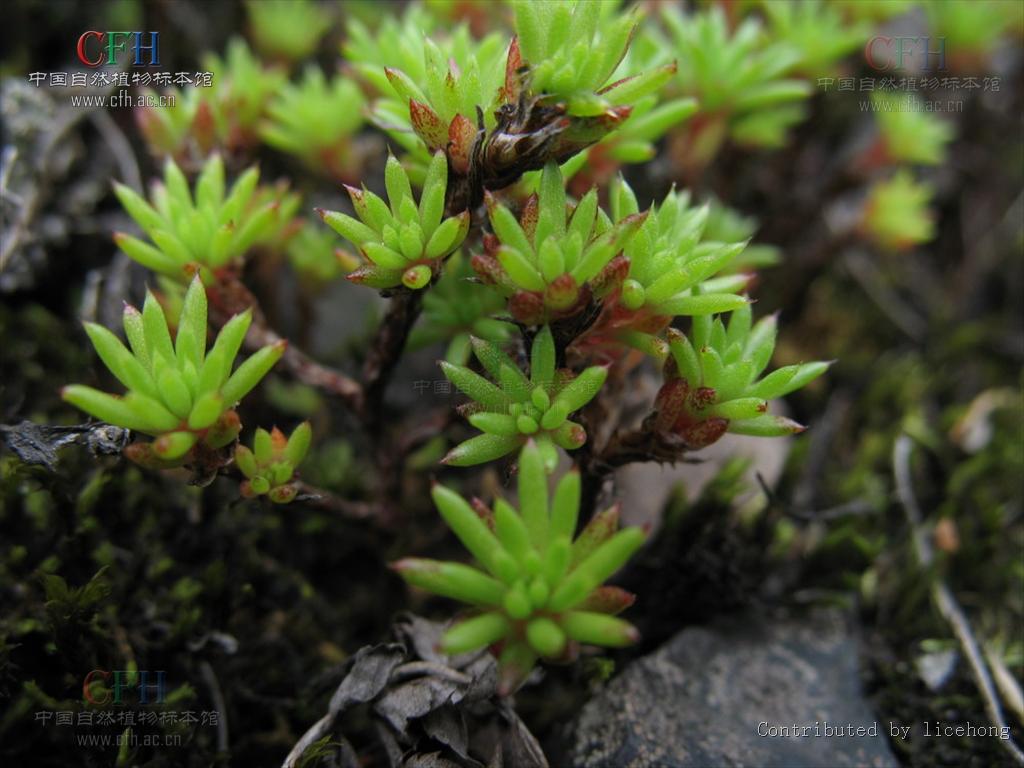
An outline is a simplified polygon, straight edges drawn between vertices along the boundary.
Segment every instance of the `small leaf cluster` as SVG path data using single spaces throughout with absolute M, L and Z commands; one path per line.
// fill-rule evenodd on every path
M 444 152 L 437 152 L 431 161 L 418 206 L 414 198 L 407 172 L 394 156 L 389 156 L 385 170 L 388 203 L 367 189 L 346 188 L 359 219 L 340 212 L 317 209 L 318 213 L 329 226 L 355 245 L 368 263 L 349 274 L 347 278 L 353 282 L 383 289 L 402 285 L 413 290 L 423 289 L 440 273 L 443 260 L 460 246 L 468 233 L 470 218 L 468 210 L 454 217 L 444 218 L 447 164 Z
M 835 0 L 834 4 L 840 8 L 844 16 L 855 21 L 881 22 L 911 10 L 915 4 L 915 0 Z
M 473 268 L 484 282 L 495 287 L 509 299 L 509 310 L 516 320 L 529 325 L 539 325 L 556 318 L 572 315 L 583 309 L 592 298 L 602 296 L 611 284 L 610 263 L 644 220 L 642 215 L 633 215 L 613 223 L 599 207 L 597 189 L 591 189 L 574 208 L 569 206 L 560 169 L 553 161 L 543 168 L 538 193 L 528 198 L 518 218 L 492 195 L 486 197 L 490 223 L 494 234 L 484 240 L 485 251 L 472 258 Z
M 905 251 L 934 238 L 934 219 L 928 207 L 933 193 L 931 187 L 925 183 L 916 181 L 908 170 L 902 169 L 890 178 L 876 183 L 869 190 L 861 224 L 861 231 L 870 240 L 885 250 L 894 251 Z
M 953 137 L 954 131 L 952 126 L 932 113 L 925 111 L 923 102 L 913 94 L 877 90 L 870 93 L 874 108 L 873 113 L 877 120 L 881 136 L 882 150 L 887 160 L 902 163 L 926 165 L 940 165 L 946 160 L 946 146 Z
M 535 442 L 547 471 L 553 471 L 558 461 L 557 446 L 569 451 L 579 448 L 587 439 L 585 428 L 568 418 L 594 398 L 605 381 L 607 369 L 600 366 L 588 367 L 575 376 L 568 369 L 556 370 L 556 352 L 554 340 L 549 327 L 545 326 L 535 335 L 531 348 L 529 378 L 497 345 L 475 338 L 471 339 L 474 355 L 493 380 L 489 380 L 466 367 L 440 362 L 444 375 L 474 402 L 464 411 L 472 425 L 483 432 L 453 448 L 442 462 L 456 466 L 468 466 L 495 460 L 514 451 L 531 439 Z
M 261 428 L 256 429 L 252 449 L 240 444 L 236 445 L 234 454 L 235 462 L 245 477 L 241 487 L 241 494 L 247 498 L 264 495 L 276 503 L 289 503 L 297 495 L 298 487 L 292 483 L 296 469 L 308 452 L 312 437 L 312 431 L 309 422 L 301 422 L 288 438 L 275 427 L 269 432 Z
M 203 57 L 201 67 L 213 75 L 210 87 L 191 87 L 172 89 L 173 106 L 155 106 L 135 111 L 137 122 L 151 152 L 158 155 L 168 155 L 180 162 L 191 162 L 197 157 L 205 157 L 217 150 L 232 154 L 252 149 L 259 141 L 259 125 L 273 96 L 285 84 L 286 76 L 282 70 L 265 66 L 252 52 L 241 37 L 229 41 L 224 58 L 211 54 Z
M 501 67 L 505 39 L 493 33 L 476 42 L 464 24 L 437 42 L 421 35 L 436 24 L 428 15 L 410 8 L 400 22 L 386 20 L 374 35 L 357 21 L 349 25 L 350 37 L 342 50 L 355 69 L 383 96 L 373 104 L 373 119 L 411 154 L 410 169 L 417 180 L 426 151 L 445 150 L 452 173 L 473 205 L 479 200 L 481 188 L 498 189 L 516 182 L 523 173 L 540 169 L 550 159 L 560 164 L 609 135 L 629 117 L 634 106 L 649 97 L 674 74 L 674 64 L 667 64 L 608 83 L 626 53 L 637 19 L 617 12 L 615 3 L 601 2 L 515 3 L 518 36 L 511 39 Z M 654 114 L 655 99 L 641 104 L 645 120 L 637 120 L 629 135 L 605 149 L 623 161 L 649 155 L 652 141 L 693 107 L 686 100 Z M 570 26 L 549 25 L 568 19 Z M 571 55 L 562 43 L 571 43 Z
M 675 64 L 668 64 L 610 82 L 626 55 L 638 22 L 634 14 L 618 12 L 618 3 L 611 0 L 572 0 L 568 2 L 532 2 L 517 0 L 514 4 L 518 46 L 525 65 L 529 66 L 529 90 L 545 99 L 565 104 L 568 115 L 585 117 L 601 115 L 614 107 L 629 105 L 653 93 L 668 81 L 675 72 Z
M 776 246 L 760 243 L 749 242 L 755 235 L 759 227 L 759 221 L 754 216 L 747 216 L 715 199 L 710 199 L 709 204 L 709 213 L 704 227 L 703 238 L 716 241 L 729 243 L 743 241 L 748 241 L 747 246 L 724 272 L 746 271 L 778 264 L 781 259 L 780 251 Z
M 361 164 L 353 146 L 352 137 L 362 127 L 365 100 L 357 84 L 347 77 L 336 76 L 329 82 L 319 67 L 310 64 L 304 71 L 301 81 L 297 83 L 287 83 L 279 89 L 267 109 L 267 117 L 260 126 L 260 135 L 264 142 L 274 148 L 298 158 L 310 169 L 329 174 L 336 178 L 350 180 L 357 177 Z
M 201 111 L 208 111 L 209 116 L 203 115 L 194 131 L 200 135 L 208 129 L 207 122 L 212 126 L 217 145 L 232 151 L 251 147 L 257 143 L 260 121 L 265 116 L 270 101 L 286 82 L 284 70 L 264 65 L 241 38 L 233 38 L 228 44 L 224 59 L 212 55 L 204 58 L 202 67 L 213 74 L 212 87 L 205 93 Z
M 844 18 L 840 10 L 831 3 L 820 0 L 804 0 L 798 3 L 762 1 L 761 8 L 767 17 L 773 38 L 792 47 L 799 52 L 799 58 L 791 70 L 809 78 L 814 78 L 837 74 L 839 61 L 866 43 L 871 33 L 871 25 L 860 21 Z
M 515 326 L 493 316 L 501 313 L 505 304 L 504 299 L 495 292 L 482 289 L 471 281 L 473 273 L 467 260 L 458 251 L 446 263 L 444 274 L 438 283 L 423 298 L 423 309 L 419 323 L 413 330 L 407 343 L 409 350 L 442 341 L 447 342 L 446 361 L 458 365 L 465 365 L 471 353 L 470 337 L 474 336 L 483 340 L 499 344 L 509 341 L 516 331 Z
M 304 60 L 315 52 L 323 36 L 331 26 L 331 14 L 324 5 L 308 0 L 249 0 L 246 5 L 248 14 L 250 32 L 257 49 L 264 55 L 272 59 L 293 62 Z
M 784 143 L 788 129 L 804 117 L 803 104 L 813 91 L 806 81 L 784 76 L 801 60 L 797 48 L 782 42 L 767 42 L 759 21 L 753 18 L 745 18 L 732 33 L 719 6 L 694 15 L 685 15 L 672 5 L 663 10 L 662 19 L 669 33 L 671 44 L 658 47 L 672 51 L 679 64 L 678 74 L 672 84 L 682 93 L 697 99 L 701 116 L 707 118 L 694 140 L 694 154 L 705 159 L 712 156 L 726 136 L 741 144 L 759 147 L 778 147 Z
M 136 124 L 150 152 L 156 157 L 169 156 L 183 163 L 192 154 L 206 155 L 213 150 L 215 139 L 213 121 L 208 119 L 210 112 L 207 106 L 205 123 L 200 130 L 198 116 L 204 101 L 200 88 L 169 88 L 164 92 L 172 101 L 161 104 L 157 92 L 149 88 L 140 89 L 141 94 L 151 99 L 154 106 L 133 111 Z
M 725 432 L 764 437 L 782 436 L 803 431 L 804 427 L 789 419 L 767 413 L 768 401 L 799 389 L 828 370 L 829 363 L 816 362 L 785 366 L 759 379 L 767 367 L 774 349 L 777 325 L 774 316 L 765 318 L 752 326 L 751 306 L 745 305 L 732 313 L 727 326 L 719 317 L 695 316 L 689 338 L 674 328 L 668 331 L 671 356 L 665 364 L 665 383 L 659 391 L 650 423 L 656 432 L 677 436 L 689 450 L 700 449 L 718 440 Z
M 549 500 L 548 483 L 539 449 L 531 443 L 522 450 L 519 461 L 519 512 L 501 498 L 496 499 L 493 511 L 478 503 L 475 508 L 456 492 L 436 484 L 431 493 L 441 516 L 477 562 L 479 566 L 409 557 L 392 566 L 410 585 L 472 605 L 478 613 L 457 623 L 442 636 L 441 650 L 452 655 L 491 647 L 499 658 L 500 694 L 511 694 L 530 672 L 538 658 L 557 660 L 574 658 L 580 643 L 617 648 L 637 641 L 636 628 L 613 615 L 632 604 L 634 596 L 616 587 L 602 586 L 604 581 L 622 566 L 643 543 L 645 536 L 641 528 L 618 529 L 618 507 L 597 514 L 575 539 L 580 499 L 580 476 L 575 470 L 563 476 Z
M 614 291 L 603 303 L 602 315 L 589 333 L 588 345 L 633 347 L 663 360 L 668 348 L 658 336 L 676 315 L 707 315 L 730 311 L 746 304 L 746 299 L 736 294 L 750 282 L 746 274 L 717 275 L 735 262 L 746 246 L 746 241 L 730 243 L 701 240 L 709 214 L 709 206 L 693 207 L 689 205 L 689 195 L 672 190 L 659 206 L 652 208 L 637 231 L 625 244 L 621 259 L 625 268 L 617 271 Z M 619 178 L 611 193 L 613 220 L 625 220 L 638 214 L 637 199 L 629 185 Z
M 152 443 L 137 443 L 125 450 L 128 457 L 145 466 L 162 466 L 178 464 L 197 443 L 214 450 L 226 446 L 236 438 L 241 426 L 233 408 L 263 377 L 285 352 L 285 341 L 260 349 L 232 372 L 233 365 L 251 321 L 250 311 L 232 317 L 223 327 L 207 353 L 207 300 L 204 286 L 197 275 L 187 290 L 175 338 L 173 342 L 164 312 L 154 295 L 148 292 L 142 312 L 127 304 L 122 317 L 128 348 L 112 332 L 94 323 L 85 323 L 85 329 L 102 362 L 128 391 L 122 398 L 80 384 L 65 386 L 61 397 L 101 421 L 155 437 Z
M 151 243 L 124 233 L 115 233 L 115 242 L 129 257 L 157 273 L 184 282 L 198 267 L 206 280 L 219 270 L 236 265 L 251 247 L 275 240 L 289 220 L 299 200 L 286 194 L 283 188 L 258 190 L 259 171 L 254 166 L 241 175 L 229 190 L 225 188 L 224 165 L 218 154 L 207 161 L 196 183 L 194 199 L 187 180 L 178 165 L 170 158 L 165 162 L 163 182 L 154 184 L 148 201 L 125 185 L 115 183 L 115 192 L 122 206 L 148 236 Z
M 337 239 L 332 232 L 310 222 L 305 222 L 288 241 L 286 251 L 289 262 L 305 287 L 315 291 L 341 276 L 355 270 L 359 265 L 359 261 L 354 255 L 337 246 Z
M 687 96 L 662 97 L 667 89 L 663 89 L 638 99 L 633 103 L 627 116 L 618 123 L 614 130 L 584 152 L 575 155 L 561 164 L 564 179 L 571 180 L 570 188 L 581 196 L 592 185 L 605 186 L 623 165 L 647 162 L 656 156 L 655 143 L 685 121 L 699 109 L 696 100 Z M 620 68 L 627 72 L 637 72 L 653 69 L 665 63 L 665 43 L 642 31 L 649 28 L 649 24 L 641 23 Z M 533 190 L 539 179 L 539 171 L 525 175 L 520 188 Z
M 389 133 L 409 151 L 418 150 L 417 136 L 430 153 L 447 149 L 450 141 L 454 144 L 453 154 L 468 158 L 477 129 L 477 111 L 479 107 L 486 127 L 494 126 L 493 107 L 498 99 L 504 76 L 502 62 L 504 45 L 500 35 L 493 33 L 478 41 L 473 39 L 466 25 L 461 25 L 449 36 L 439 42 L 424 36 L 419 29 L 391 24 L 382 28 L 376 41 L 364 35 L 346 45 L 346 52 L 358 62 L 356 67 L 384 96 L 374 104 L 374 115 L 380 124 L 414 131 L 392 129 Z M 394 55 L 394 49 L 404 52 L 398 57 Z M 401 66 L 394 66 L 397 58 Z
M 438 34 L 436 20 L 419 6 L 410 5 L 400 20 L 386 19 L 373 34 L 359 21 L 351 21 L 343 51 L 348 62 L 378 95 L 371 109 L 371 119 L 408 153 L 404 160 L 414 183 L 421 183 L 433 152 L 445 151 L 453 178 L 468 178 L 471 165 L 480 164 L 480 131 L 494 131 L 500 111 L 499 105 L 510 98 L 506 92 L 510 66 L 517 60 L 510 51 L 506 57 L 507 38 L 495 32 L 476 40 L 465 23 L 459 24 L 447 34 Z M 423 33 L 434 30 L 429 37 Z
M 340 49 L 345 60 L 378 96 L 387 96 L 393 93 L 385 69 L 389 67 L 402 70 L 415 82 L 425 82 L 424 40 L 428 38 L 436 39 L 437 23 L 421 4 L 413 3 L 407 6 L 402 14 L 385 14 L 378 25 L 372 30 L 359 18 L 351 17 L 346 24 L 346 36 Z M 455 45 L 465 52 L 472 43 L 468 28 L 460 25 L 451 35 Z M 461 64 L 464 59 L 456 58 L 456 62 Z
M 674 98 L 662 101 L 655 95 L 650 95 L 635 102 L 628 117 L 611 133 L 583 154 L 577 155 L 580 159 L 575 165 L 584 170 L 583 177 L 589 183 L 603 185 L 608 182 L 622 165 L 643 163 L 652 160 L 657 152 L 655 143 L 671 130 L 682 124 L 699 109 L 695 99 L 687 97 Z M 578 181 L 574 180 L 574 189 L 578 187 Z M 573 174 L 565 173 L 567 178 Z
M 436 19 L 419 4 L 410 4 L 400 18 L 387 16 L 372 33 L 358 18 L 351 20 L 342 50 L 347 62 L 376 95 L 371 108 L 371 120 L 409 154 L 404 159 L 414 183 L 421 184 L 433 152 L 444 149 L 461 174 L 466 174 L 476 135 L 477 106 L 486 124 L 494 125 L 492 106 L 497 98 L 502 76 L 501 58 L 504 44 L 500 35 L 492 33 L 479 41 L 475 40 L 466 24 L 459 24 L 448 35 L 438 34 Z
M 1001 38 L 1016 27 L 1018 32 L 1021 24 L 1021 10 L 1019 4 L 994 0 L 926 0 L 924 5 L 933 39 L 944 40 L 953 68 L 964 71 L 983 63 L 993 53 Z

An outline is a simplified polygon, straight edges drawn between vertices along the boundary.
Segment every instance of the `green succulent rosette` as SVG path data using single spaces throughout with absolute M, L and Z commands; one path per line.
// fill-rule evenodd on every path
M 636 628 L 614 615 L 633 603 L 634 596 L 617 587 L 603 586 L 605 580 L 622 567 L 645 540 L 643 529 L 632 527 L 619 530 L 618 506 L 597 514 L 576 537 L 580 498 L 580 476 L 575 470 L 562 477 L 549 499 L 548 480 L 540 450 L 532 441 L 523 448 L 519 461 L 519 512 L 499 497 L 492 510 L 477 501 L 474 506 L 445 486 L 435 485 L 431 493 L 441 516 L 477 562 L 475 566 L 418 558 L 404 558 L 392 566 L 410 585 L 469 604 L 476 612 L 447 631 L 441 640 L 441 650 L 452 655 L 489 647 L 499 658 L 499 693 L 510 695 L 526 677 L 539 659 L 562 660 L 574 658 L 581 644 L 618 648 L 638 640 Z
M 242 426 L 233 408 L 250 392 L 281 357 L 287 345 L 284 341 L 260 349 L 231 371 L 252 319 L 249 310 L 231 318 L 222 328 L 211 348 L 207 352 L 207 304 L 204 286 L 197 275 L 186 293 L 176 336 L 173 341 L 163 310 L 154 295 L 148 292 L 142 312 L 127 304 L 123 316 L 127 347 L 108 329 L 93 323 L 85 323 L 85 329 L 103 363 L 128 391 L 120 397 L 75 383 L 62 389 L 62 398 L 99 420 L 156 438 L 150 443 L 135 443 L 125 450 L 127 457 L 145 466 L 171 466 L 183 463 L 188 453 L 197 445 L 216 450 L 233 442 Z

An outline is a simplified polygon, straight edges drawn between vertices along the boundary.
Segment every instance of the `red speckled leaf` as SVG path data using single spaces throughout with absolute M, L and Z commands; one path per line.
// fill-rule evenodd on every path
M 509 308 L 512 315 L 517 321 L 529 325 L 538 325 L 543 323 L 545 318 L 545 308 L 543 296 L 538 293 L 523 291 L 518 291 L 510 298 Z
M 535 192 L 527 198 L 523 206 L 520 216 L 520 224 L 530 241 L 534 239 L 539 212 L 539 206 L 538 197 Z
M 409 106 L 411 122 L 416 133 L 428 146 L 429 150 L 445 149 L 448 142 L 448 131 L 442 120 L 429 106 L 410 98 Z
M 523 62 L 517 36 L 514 36 L 510 45 L 506 65 L 504 85 L 500 93 L 505 102 L 514 102 L 518 100 L 521 88 L 521 79 L 518 73 L 523 66 Z
M 673 379 L 663 385 L 656 396 L 654 404 L 655 414 L 655 428 L 659 431 L 668 431 L 678 421 L 684 410 L 689 392 L 689 387 L 686 381 L 682 379 Z
M 497 259 L 487 254 L 475 254 L 471 260 L 471 266 L 478 276 L 486 283 L 494 285 L 505 285 L 509 283 L 509 277 Z
M 470 120 L 461 114 L 456 114 L 448 128 L 448 137 L 447 152 L 453 168 L 456 172 L 462 175 L 468 175 L 473 149 L 476 140 L 477 130 Z
M 697 450 L 708 446 L 715 442 L 726 432 L 729 423 L 726 419 L 712 418 L 683 429 L 680 434 L 688 449 Z
M 695 388 L 690 397 L 690 408 L 694 411 L 700 411 L 713 403 L 715 398 L 716 393 L 713 388 L 705 387 Z
M 619 288 L 627 276 L 630 264 L 628 258 L 620 254 L 612 259 L 591 281 L 591 286 L 596 296 L 602 297 Z
M 619 587 L 613 586 L 601 586 L 594 590 L 575 610 L 597 612 L 612 615 L 616 614 L 633 605 L 636 599 L 635 595 Z
M 547 286 L 544 300 L 551 307 L 557 310 L 565 310 L 573 306 L 579 298 L 580 293 L 577 281 L 568 273 L 563 273 Z

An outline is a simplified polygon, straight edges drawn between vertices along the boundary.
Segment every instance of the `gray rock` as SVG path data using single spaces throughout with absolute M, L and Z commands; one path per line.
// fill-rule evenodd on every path
M 856 643 L 838 612 L 822 612 L 805 619 L 772 621 L 748 617 L 706 628 L 687 628 L 653 654 L 632 663 L 583 709 L 575 725 L 572 765 L 582 768 L 677 768 L 731 766 L 804 768 L 899 765 L 888 746 L 888 723 L 878 720 L 860 692 Z M 851 726 L 872 735 L 847 735 Z M 801 735 L 784 735 L 791 732 L 796 725 Z M 842 736 L 828 729 L 845 728 Z
M 758 475 L 767 487 L 773 488 L 782 474 L 792 443 L 792 438 L 772 439 L 726 434 L 717 442 L 688 456 L 701 462 L 670 465 L 651 462 L 630 464 L 616 472 L 617 498 L 629 499 L 623 510 L 623 525 L 640 525 L 649 524 L 657 528 L 670 493 L 677 484 L 683 483 L 689 501 L 694 502 L 711 480 L 715 478 L 729 460 L 736 458 L 749 459 L 750 465 L 744 473 L 747 491 L 735 500 L 735 506 L 740 507 L 753 497 L 764 493 L 758 480 Z M 773 402 L 771 409 L 774 414 L 786 415 L 783 404 Z

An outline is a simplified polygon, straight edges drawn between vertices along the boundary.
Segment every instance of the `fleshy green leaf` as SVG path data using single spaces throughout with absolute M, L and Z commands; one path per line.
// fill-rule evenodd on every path
M 284 453 L 284 458 L 291 463 L 292 467 L 298 467 L 305 457 L 309 449 L 312 438 L 312 431 L 310 422 L 306 421 L 299 424 L 293 431 L 288 440 Z
M 640 528 L 626 528 L 616 534 L 597 548 L 584 560 L 576 566 L 552 595 L 549 605 L 554 612 L 569 609 L 581 602 L 590 592 L 621 567 L 644 542 L 645 536 Z
M 553 538 L 563 537 L 570 539 L 575 533 L 579 509 L 581 490 L 581 481 L 579 472 L 574 469 L 565 475 L 560 481 L 556 487 L 551 507 L 550 534 Z
M 442 462 L 451 466 L 470 466 L 495 460 L 512 452 L 521 445 L 523 439 L 521 435 L 509 436 L 486 434 L 481 434 L 463 442 L 451 450 Z
M 548 493 L 546 473 L 540 453 L 535 443 L 531 439 L 520 453 L 518 487 L 520 509 L 524 523 L 529 533 L 531 542 L 538 551 L 543 552 L 548 537 Z
M 593 366 L 584 370 L 572 381 L 561 390 L 555 398 L 554 403 L 564 407 L 568 413 L 573 413 L 594 398 L 603 384 L 607 376 L 607 369 L 600 366 Z
M 552 657 L 558 656 L 565 647 L 566 639 L 565 633 L 552 619 L 541 617 L 530 621 L 527 626 L 527 637 L 532 648 L 541 656 Z
M 461 622 L 444 634 L 441 643 L 442 650 L 449 655 L 454 655 L 479 649 L 496 642 L 506 635 L 510 627 L 506 618 L 498 612 L 490 612 Z
M 440 151 L 435 153 L 428 168 L 419 205 L 420 222 L 424 237 L 429 239 L 440 223 L 443 215 L 447 180 L 447 160 L 444 152 Z
M 617 618 L 600 613 L 577 611 L 570 611 L 561 618 L 560 623 L 568 636 L 579 642 L 611 647 L 623 647 L 636 642 L 640 638 L 637 630 L 629 623 Z
M 400 162 L 393 155 L 389 155 L 385 168 L 385 183 L 392 212 L 397 217 L 403 200 L 408 199 L 412 201 L 413 197 L 408 177 Z
M 152 396 L 156 396 L 156 386 L 149 373 L 113 333 L 100 325 L 85 322 L 84 327 L 102 361 L 115 377 L 129 390 L 135 390 Z
M 286 343 L 282 341 L 259 350 L 240 365 L 221 388 L 221 394 L 225 403 L 231 405 L 241 400 L 266 374 L 281 357 L 286 349 Z
M 475 605 L 496 606 L 501 604 L 504 596 L 504 586 L 500 582 L 476 569 L 462 564 L 417 558 L 408 558 L 399 561 L 391 566 L 411 585 L 447 597 Z
M 439 484 L 435 484 L 430 493 L 443 519 L 471 554 L 491 573 L 504 581 L 509 574 L 498 561 L 501 553 L 510 558 L 509 554 L 468 503 L 457 493 Z
M 553 384 L 555 376 L 556 355 L 555 344 L 549 326 L 545 325 L 536 335 L 533 341 L 531 352 L 531 367 L 530 376 L 532 384 L 549 387 Z

